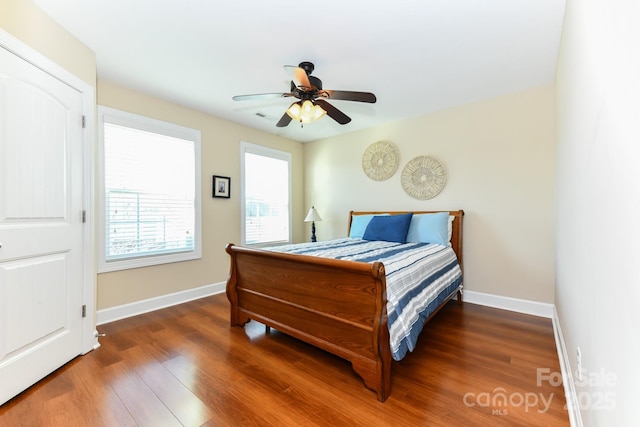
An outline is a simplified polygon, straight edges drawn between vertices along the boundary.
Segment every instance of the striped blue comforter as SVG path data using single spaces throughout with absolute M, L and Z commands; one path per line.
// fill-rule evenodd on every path
M 351 238 L 344 238 L 321 242 L 284 245 L 267 249 L 274 251 L 366 262 L 382 261 L 385 267 L 387 288 L 387 308 L 391 350 L 394 360 L 401 360 L 408 351 L 413 351 L 419 335 L 427 318 L 444 300 L 458 289 L 462 282 L 462 273 L 455 254 L 451 248 L 435 244 L 411 243 L 400 243 L 381 241 L 369 241 Z

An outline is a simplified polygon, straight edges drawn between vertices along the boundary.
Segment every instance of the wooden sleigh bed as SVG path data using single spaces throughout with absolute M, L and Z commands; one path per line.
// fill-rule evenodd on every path
M 385 401 L 391 392 L 391 365 L 393 361 L 390 345 L 387 309 L 387 282 L 383 263 L 376 261 L 371 263 L 286 253 L 245 247 L 228 244 L 225 251 L 230 255 L 230 271 L 226 288 L 227 297 L 230 302 L 230 326 L 242 326 L 252 319 L 350 361 L 354 370 L 363 380 L 366 386 L 376 392 L 378 401 Z M 462 222 L 464 211 L 449 211 L 452 218 L 450 244 L 462 269 Z M 462 284 L 442 301 L 426 320 L 430 320 L 453 296 L 458 295 L 458 303 L 462 302 Z M 355 215 L 400 214 L 407 212 L 351 212 L 349 218 L 349 230 Z M 436 211 L 415 211 L 414 215 Z

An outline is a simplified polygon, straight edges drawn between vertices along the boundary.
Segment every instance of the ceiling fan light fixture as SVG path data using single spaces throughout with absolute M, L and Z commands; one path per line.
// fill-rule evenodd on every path
M 309 123 L 318 120 L 324 116 L 326 112 L 323 108 L 315 104 L 311 100 L 307 100 L 294 103 L 286 110 L 287 114 L 293 119 L 299 122 L 304 123 Z

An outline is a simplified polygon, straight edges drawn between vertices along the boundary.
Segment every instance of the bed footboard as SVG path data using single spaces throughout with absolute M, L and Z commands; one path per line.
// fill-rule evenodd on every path
M 230 273 L 227 281 L 226 292 L 231 305 L 230 320 L 231 326 L 241 326 L 252 319 L 341 357 L 351 362 L 354 370 L 363 380 L 366 386 L 376 392 L 378 400 L 383 401 L 390 395 L 392 358 L 389 343 L 386 306 L 386 281 L 383 263 L 377 262 L 371 264 L 265 251 L 228 244 L 225 251 L 231 256 Z

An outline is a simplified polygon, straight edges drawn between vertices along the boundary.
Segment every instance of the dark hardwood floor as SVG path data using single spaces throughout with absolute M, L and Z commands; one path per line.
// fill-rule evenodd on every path
M 262 325 L 252 322 L 243 328 L 229 326 L 227 297 L 222 294 L 100 326 L 101 347 L 72 361 L 0 408 L 0 426 L 301 426 L 544 426 L 569 426 L 562 385 L 554 381 L 560 369 L 550 320 L 465 303 L 462 307 L 451 301 L 425 328 L 415 351 L 392 365 L 392 395 L 383 403 L 377 401 L 375 393 L 365 387 L 348 362 L 273 330 L 267 335 Z

